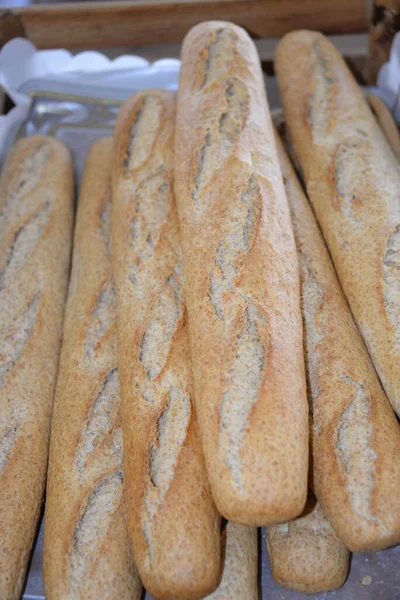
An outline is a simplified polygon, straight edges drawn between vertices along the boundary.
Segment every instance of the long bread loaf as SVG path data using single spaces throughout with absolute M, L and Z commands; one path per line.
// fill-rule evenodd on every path
M 218 583 L 220 563 L 220 519 L 215 507 L 207 478 L 193 403 L 191 365 L 183 289 L 179 226 L 173 191 L 173 144 L 175 120 L 175 99 L 172 93 L 161 91 L 151 91 L 135 94 L 123 106 L 116 122 L 113 182 L 112 241 L 118 308 L 119 368 L 121 391 L 128 517 L 134 554 L 139 573 L 147 590 L 156 598 L 197 598 L 212 591 Z
M 269 526 L 266 530 L 266 539 L 272 574 L 276 582 L 283 587 L 296 590 L 307 594 L 333 590 L 342 586 L 346 578 L 349 566 L 349 552 L 343 543 L 339 540 L 315 498 L 310 494 L 304 513 L 298 518 L 290 522 Z
M 368 103 L 374 115 L 392 150 L 398 161 L 400 161 L 400 134 L 394 117 L 382 99 L 376 94 L 369 92 L 367 96 Z
M 305 338 L 305 349 L 309 387 L 309 398 L 312 415 L 311 441 L 312 453 L 312 477 L 315 493 L 336 533 L 351 551 L 363 551 L 382 548 L 400 540 L 400 427 L 380 383 L 344 296 L 311 208 L 279 139 L 277 146 L 290 209 L 299 258 Z
M 328 246 L 342 286 L 357 324 L 362 334 L 386 392 L 396 412 L 400 415 L 400 206 L 399 198 L 400 168 L 361 91 L 339 53 L 325 37 L 316 32 L 300 31 L 286 35 L 281 41 L 276 52 L 275 66 L 284 107 L 285 119 L 293 146 L 301 167 L 308 193 Z
M 207 596 L 205 600 L 258 600 L 257 578 L 258 562 L 258 554 L 257 550 L 258 544 L 256 528 L 236 524 L 228 522 L 223 533 L 223 553 L 224 557 L 221 580 L 218 587 L 211 595 Z
M 46 598 L 57 600 L 121 599 L 134 600 L 141 597 L 141 585 L 135 570 L 127 529 L 125 504 L 123 497 L 123 457 L 117 355 L 116 304 L 112 274 L 110 246 L 112 138 L 98 141 L 89 151 L 79 198 L 74 241 L 72 270 L 63 333 L 63 339 L 52 422 L 46 503 L 43 564 Z
M 288 520 L 301 513 L 306 499 L 308 455 L 307 415 L 297 261 L 288 207 L 283 187 L 259 61 L 254 45 L 244 30 L 230 23 L 210 22 L 193 27 L 183 43 L 175 144 L 175 185 L 182 236 L 184 273 L 193 366 L 196 405 L 208 473 L 217 507 L 227 519 L 247 525 L 257 525 Z
M 0 185 L 0 488 L 0 598 L 9 600 L 20 597 L 27 564 L 41 507 L 46 474 L 51 412 L 58 362 L 63 313 L 68 280 L 73 210 L 73 171 L 69 153 L 63 144 L 53 138 L 36 136 L 19 141 L 11 151 L 3 168 Z

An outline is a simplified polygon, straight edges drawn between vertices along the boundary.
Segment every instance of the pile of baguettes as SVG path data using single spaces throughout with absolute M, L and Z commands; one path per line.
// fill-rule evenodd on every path
M 342 58 L 321 34 L 304 31 L 287 34 L 278 46 L 275 65 L 281 92 L 290 150 L 305 185 L 312 209 L 270 119 L 259 60 L 253 43 L 243 30 L 229 23 L 214 22 L 197 25 L 184 39 L 179 94 L 153 90 L 137 93 L 122 106 L 113 138 L 96 142 L 89 154 L 79 198 L 69 277 L 73 207 L 73 174 L 68 149 L 51 137 L 30 137 L 18 142 L 9 155 L 1 177 L 0 220 L 0 598 L 19 598 L 40 510 L 48 466 L 44 537 L 44 579 L 47 599 L 138 599 L 142 583 L 155 598 L 257 599 L 257 526 L 265 525 L 273 577 L 283 585 L 308 592 L 333 589 L 345 581 L 350 551 L 380 549 L 400 541 L 400 428 L 393 410 L 400 411 L 400 167 Z M 221 515 L 230 521 L 221 527 Z

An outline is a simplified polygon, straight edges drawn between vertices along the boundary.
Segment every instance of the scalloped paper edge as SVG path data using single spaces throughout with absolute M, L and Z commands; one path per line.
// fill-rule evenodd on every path
M 178 59 L 166 58 L 151 63 L 145 58 L 135 55 L 122 55 L 112 59 L 97 51 L 84 51 L 74 55 L 65 49 L 49 50 L 39 50 L 29 41 L 23 38 L 15 38 L 7 43 L 0 51 L 0 83 L 16 105 L 7 115 L 0 116 L 0 161 L 3 162 L 7 149 L 7 143 L 28 115 L 30 98 L 18 91 L 22 84 L 33 79 L 47 79 L 59 82 L 76 82 L 84 73 L 84 83 L 86 90 L 92 86 L 104 86 L 128 89 L 132 86 L 132 91 L 147 87 L 153 87 L 159 76 L 160 87 L 175 88 L 181 63 Z

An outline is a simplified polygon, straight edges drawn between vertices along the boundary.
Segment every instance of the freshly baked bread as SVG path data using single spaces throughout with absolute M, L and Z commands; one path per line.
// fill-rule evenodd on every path
M 140 599 L 142 588 L 135 569 L 127 529 L 125 503 L 123 497 L 123 456 L 117 359 L 116 302 L 112 275 L 110 245 L 112 138 L 99 140 L 89 151 L 79 198 L 74 242 L 72 271 L 64 324 L 63 339 L 52 421 L 45 519 L 43 564 L 46 599 L 55 600 Z
M 10 152 L 3 169 L 0 185 L 0 527 L 0 598 L 10 600 L 19 598 L 42 503 L 46 474 L 51 412 L 58 362 L 63 313 L 68 280 L 73 212 L 73 171 L 69 152 L 62 143 L 50 137 L 34 136 L 19 141 Z
M 400 207 L 399 199 L 400 168 L 360 89 L 337 50 L 323 35 L 315 32 L 300 31 L 287 34 L 278 45 L 275 64 L 289 135 L 301 167 L 305 184 L 326 241 L 342 286 L 357 324 L 361 332 L 387 394 L 396 412 L 400 415 Z
M 220 519 L 215 506 L 207 478 L 193 403 L 191 365 L 183 289 L 179 226 L 173 191 L 173 144 L 175 120 L 175 99 L 171 92 L 153 90 L 136 94 L 125 102 L 117 119 L 114 143 L 112 234 L 114 269 L 118 308 L 119 367 L 121 391 L 128 517 L 135 559 L 141 579 L 150 594 L 158 598 L 197 598 L 211 592 L 218 584 L 220 565 Z
M 307 594 L 333 590 L 342 586 L 345 581 L 349 566 L 349 552 L 345 546 L 338 538 L 324 514 L 320 505 L 312 494 L 310 494 L 303 514 L 298 518 L 290 522 L 270 526 L 266 528 L 266 540 L 272 574 L 276 582 L 283 587 L 296 590 Z
M 257 529 L 255 528 L 236 524 L 228 522 L 223 533 L 223 560 L 221 580 L 217 589 L 204 600 L 258 600 L 257 578 L 258 562 L 258 550 Z
M 400 541 L 400 427 L 383 390 L 339 284 L 328 253 L 310 206 L 278 137 L 277 146 L 290 209 L 299 259 L 305 339 L 305 350 L 309 388 L 309 401 L 312 415 L 311 438 L 313 487 L 325 513 L 337 534 L 350 550 L 363 551 L 383 548 Z
M 210 22 L 193 27 L 183 42 L 175 144 L 175 187 L 182 234 L 183 262 L 192 356 L 196 405 L 208 473 L 217 507 L 231 521 L 254 526 L 292 519 L 303 510 L 307 492 L 308 446 L 307 413 L 297 259 L 289 213 L 281 176 L 259 60 L 254 44 L 244 30 L 230 23 Z
M 400 134 L 395 120 L 393 116 L 382 99 L 374 93 L 369 92 L 367 95 L 367 99 L 370 107 L 374 114 L 390 146 L 398 161 L 400 161 Z

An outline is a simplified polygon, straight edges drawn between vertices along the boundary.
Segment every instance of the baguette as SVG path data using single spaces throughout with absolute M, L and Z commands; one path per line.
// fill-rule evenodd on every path
M 331 43 L 320 33 L 301 31 L 288 34 L 280 41 L 276 54 L 275 65 L 284 108 L 285 119 L 293 146 L 301 166 L 306 187 L 350 307 L 394 410 L 400 415 L 400 212 L 398 195 L 400 187 L 400 167 L 358 86 L 340 55 Z
M 223 533 L 224 560 L 221 580 L 217 589 L 204 600 L 258 600 L 257 577 L 258 559 L 257 548 L 258 544 L 256 528 L 236 524 L 228 522 Z
M 291 519 L 302 511 L 307 496 L 308 431 L 297 259 L 289 213 L 278 162 L 259 60 L 254 45 L 244 30 L 230 23 L 210 22 L 193 27 L 183 42 L 175 147 L 175 185 L 182 235 L 183 263 L 193 366 L 196 405 L 208 473 L 217 507 L 223 516 L 234 522 L 254 526 Z
M 50 600 L 113 598 L 130 600 L 141 598 L 141 585 L 135 570 L 127 529 L 125 505 L 123 498 L 123 457 L 117 358 L 116 306 L 111 264 L 110 243 L 112 139 L 104 139 L 97 142 L 89 151 L 79 198 L 74 243 L 72 271 L 64 325 L 63 340 L 52 422 L 45 518 L 43 563 L 46 598 Z
M 315 498 L 310 494 L 303 515 L 293 521 L 268 527 L 266 531 L 267 548 L 273 577 L 278 584 L 284 587 L 309 594 L 333 590 L 342 586 L 345 581 L 349 566 L 349 552 L 343 543 L 339 540 Z
M 119 370 L 120 374 L 128 516 L 133 552 L 140 576 L 148 592 L 158 598 L 197 598 L 211 592 L 218 584 L 220 565 L 220 523 L 207 478 L 193 403 L 191 367 L 183 290 L 179 227 L 173 191 L 173 141 L 175 121 L 175 100 L 172 93 L 164 91 L 149 91 L 134 95 L 124 104 L 117 119 L 114 140 L 112 235 L 114 268 L 118 308 Z
M 377 95 L 372 93 L 368 93 L 367 96 L 368 103 L 378 122 L 380 127 L 384 134 L 390 146 L 398 161 L 400 161 L 400 134 L 395 119 L 383 100 Z
M 277 146 L 290 209 L 299 259 L 309 390 L 309 399 L 312 415 L 311 441 L 312 457 L 312 479 L 314 491 L 326 515 L 337 534 L 351 551 L 363 551 L 380 549 L 400 541 L 400 427 L 379 381 L 342 291 L 314 216 L 281 143 L 277 137 Z
M 71 159 L 67 148 L 60 142 L 50 137 L 36 136 L 20 140 L 11 150 L 3 169 L 0 186 L 0 475 L 0 598 L 9 600 L 20 597 L 30 552 L 39 518 L 46 476 L 48 444 L 52 405 L 58 362 L 63 313 L 68 279 L 73 211 L 73 173 Z

